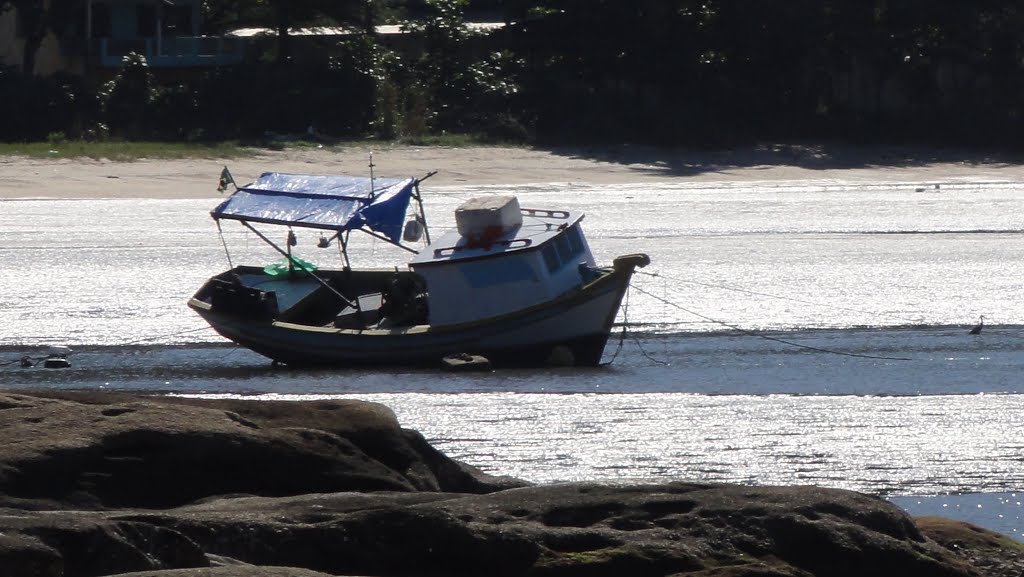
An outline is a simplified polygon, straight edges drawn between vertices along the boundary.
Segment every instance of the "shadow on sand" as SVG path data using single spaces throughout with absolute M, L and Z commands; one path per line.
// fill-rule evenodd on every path
M 627 145 L 589 148 L 585 147 L 537 147 L 559 156 L 630 166 L 639 173 L 645 173 L 655 176 L 691 176 L 740 169 L 752 169 L 788 166 L 812 170 L 887 168 L 911 168 L 937 164 L 953 164 L 968 167 L 1001 167 L 1024 164 L 1024 153 L 1017 151 L 974 150 L 946 148 L 932 149 L 925 146 L 856 146 L 845 144 L 763 144 L 716 150 L 660 148 L 651 146 Z

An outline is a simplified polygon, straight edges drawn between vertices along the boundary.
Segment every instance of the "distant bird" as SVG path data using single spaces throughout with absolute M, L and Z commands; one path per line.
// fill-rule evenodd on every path
M 984 319 L 985 319 L 984 315 L 980 315 L 980 322 L 969 331 L 969 335 L 979 335 L 983 329 L 984 323 Z

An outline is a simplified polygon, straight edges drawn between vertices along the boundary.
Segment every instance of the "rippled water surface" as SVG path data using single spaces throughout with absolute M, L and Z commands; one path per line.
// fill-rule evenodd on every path
M 913 184 L 823 181 L 679 184 L 667 185 L 468 187 L 425 188 L 431 225 L 436 231 L 452 224 L 452 210 L 461 200 L 477 194 L 514 191 L 523 206 L 582 209 L 586 234 L 600 262 L 631 252 L 648 252 L 653 264 L 636 277 L 614 336 L 605 354 L 611 366 L 582 370 L 552 369 L 457 375 L 425 370 L 275 371 L 261 356 L 223 344 L 183 303 L 206 278 L 228 267 L 224 246 L 208 213 L 219 200 L 0 201 L 0 363 L 0 387 L 80 387 L 298 399 L 323 396 L 377 400 L 393 408 L 404 425 L 420 430 L 443 451 L 491 472 L 539 481 L 692 479 L 765 484 L 818 484 L 886 495 L 912 512 L 965 518 L 1021 538 L 1020 490 L 1024 490 L 1024 381 L 1024 305 L 1021 301 L 1021 183 L 956 181 Z M 224 239 L 235 263 L 265 264 L 278 258 L 256 238 L 226 224 Z M 74 348 L 70 370 L 22 369 L 15 361 L 23 353 L 39 355 L 52 343 Z M 402 264 L 405 255 L 369 238 L 351 253 L 358 267 Z M 298 256 L 325 266 L 337 265 L 337 249 L 317 250 L 316 235 L 299 233 Z M 966 332 L 984 314 L 987 326 L 979 337 Z

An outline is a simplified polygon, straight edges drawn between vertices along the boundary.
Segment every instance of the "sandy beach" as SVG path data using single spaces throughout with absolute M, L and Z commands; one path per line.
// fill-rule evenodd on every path
M 622 146 L 614 148 L 543 148 L 477 146 L 464 148 L 399 146 L 376 147 L 296 148 L 280 151 L 255 150 L 251 157 L 228 159 L 141 160 L 130 162 L 84 159 L 32 159 L 21 157 L 0 157 L 0 199 L 29 198 L 200 198 L 219 196 L 216 187 L 221 168 L 227 165 L 239 184 L 248 183 L 265 171 L 367 175 L 371 151 L 377 176 L 422 176 L 436 169 L 431 185 L 544 183 L 548 182 L 637 183 L 684 179 L 696 182 L 809 180 L 832 180 L 919 183 L 923 185 L 955 181 L 1024 181 L 1024 162 L 1000 156 L 892 148 L 861 149 L 841 146 L 764 146 L 709 152 Z

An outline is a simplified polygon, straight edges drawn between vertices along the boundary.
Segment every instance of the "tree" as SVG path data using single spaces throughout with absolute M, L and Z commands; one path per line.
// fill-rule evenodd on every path
M 482 105 L 481 97 L 490 90 L 501 88 L 495 71 L 499 65 L 482 60 L 473 54 L 470 43 L 477 35 L 466 23 L 463 15 L 469 0 L 424 0 L 424 12 L 420 19 L 408 22 L 404 27 L 407 32 L 419 35 L 423 40 L 423 53 L 415 65 L 420 85 L 425 89 L 428 123 L 443 130 L 465 130 L 489 112 Z
M 150 137 L 154 111 L 153 105 L 159 95 L 159 91 L 144 56 L 133 52 L 123 58 L 122 65 L 117 77 L 107 83 L 104 87 L 102 96 L 105 115 L 112 134 L 131 139 Z
M 528 63 L 522 84 L 527 107 L 536 111 L 537 127 L 540 137 L 625 140 L 679 139 L 693 133 L 690 122 L 708 122 L 707 109 L 701 105 L 704 93 L 724 81 L 717 72 L 722 66 L 721 52 L 716 45 L 718 40 L 706 32 L 714 18 L 714 2 L 646 0 L 542 0 L 529 5 L 521 1 L 511 17 L 518 21 L 512 28 L 513 50 Z

